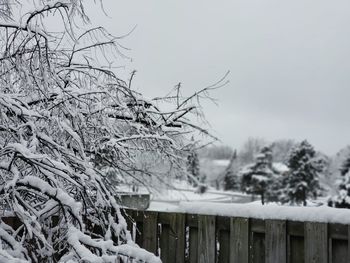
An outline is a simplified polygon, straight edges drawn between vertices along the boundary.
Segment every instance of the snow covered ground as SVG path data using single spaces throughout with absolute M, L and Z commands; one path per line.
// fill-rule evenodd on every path
M 251 196 L 240 193 L 227 192 L 211 190 L 203 194 L 196 193 L 195 191 L 186 189 L 179 189 L 175 190 L 166 190 L 156 194 L 152 194 L 150 206 L 148 210 L 161 211 L 171 211 L 179 207 L 180 203 L 186 202 L 209 203 L 215 204 L 222 203 L 247 203 L 252 201 Z
M 161 211 L 171 211 L 175 209 L 179 206 L 181 202 L 194 202 L 219 203 L 247 203 L 252 201 L 252 197 L 243 193 L 237 192 L 223 191 L 219 191 L 213 188 L 209 188 L 205 193 L 201 194 L 197 192 L 197 189 L 189 185 L 188 183 L 180 181 L 174 181 L 173 184 L 173 188 L 159 189 L 152 191 L 151 195 L 151 199 L 150 206 L 148 210 Z M 131 188 L 128 186 L 122 186 L 117 189 L 123 192 L 131 192 Z M 137 193 L 143 194 L 148 193 L 147 189 L 143 187 L 139 187 L 139 191 Z

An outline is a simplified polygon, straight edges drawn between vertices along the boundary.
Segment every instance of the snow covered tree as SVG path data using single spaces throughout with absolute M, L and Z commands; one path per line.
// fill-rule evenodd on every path
M 272 169 L 272 153 L 270 147 L 263 147 L 260 152 L 256 157 L 256 161 L 252 164 L 247 166 L 241 171 L 242 183 L 242 190 L 247 193 L 255 195 L 260 195 L 262 204 L 264 204 L 266 200 L 265 197 L 270 185 L 274 178 L 274 173 Z
M 267 202 L 280 202 L 284 192 L 283 191 L 283 179 L 284 179 L 283 175 L 273 169 L 273 172 L 269 182 L 268 189 L 267 187 L 265 198 Z
M 285 163 L 286 163 L 293 149 L 296 145 L 296 142 L 292 140 L 288 139 L 282 139 L 272 142 L 271 147 L 274 162 Z
M 234 151 L 230 159 L 230 161 L 224 172 L 224 190 L 239 190 L 240 188 L 240 179 L 239 179 L 237 166 L 235 164 L 237 161 L 237 151 Z
M 350 157 L 348 157 L 343 163 L 340 169 L 341 175 L 344 176 L 349 172 L 350 168 Z
M 32 0 L 31 11 L 19 1 L 2 0 L 0 5 L 0 195 L 2 212 L 16 217 L 20 223 L 16 227 L 0 219 L 0 262 L 129 262 L 133 259 L 142 262 L 160 262 L 158 258 L 135 245 L 127 228 L 127 224 L 115 200 L 115 192 L 102 168 L 107 166 L 120 175 L 133 177 L 137 166 L 135 161 L 138 154 L 155 154 L 176 164 L 183 157 L 181 137 L 192 129 L 204 130 L 188 120 L 188 113 L 198 114 L 195 104 L 199 95 L 206 95 L 209 90 L 223 84 L 223 80 L 187 98 L 178 96 L 179 92 L 170 95 L 164 100 L 174 101 L 173 110 L 161 111 L 158 104 L 163 99 L 146 100 L 138 93 L 132 90 L 132 75 L 129 81 L 122 81 L 113 70 L 112 58 L 117 60 L 121 46 L 118 42 L 120 38 L 113 37 L 100 27 L 83 30 L 89 20 L 84 11 L 84 0 Z M 55 19 L 54 29 L 49 29 L 49 19 Z M 82 22 L 84 26 L 75 26 Z
M 287 176 L 284 181 L 285 189 L 285 198 L 284 202 L 301 203 L 305 206 L 307 198 L 316 198 L 319 194 L 321 188 L 319 183 L 318 174 L 320 170 L 319 163 L 315 161 L 316 153 L 313 147 L 305 139 L 293 150 L 289 158 L 288 162 L 288 166 L 290 170 Z
M 250 137 L 244 144 L 242 148 L 238 153 L 238 158 L 240 163 L 243 165 L 249 164 L 254 162 L 256 158 L 256 156 L 266 144 L 265 140 L 261 138 L 258 138 Z
M 338 195 L 334 197 L 333 197 L 329 200 L 328 205 L 331 206 L 339 208 L 346 208 L 350 209 L 350 173 L 346 173 L 345 175 L 344 173 L 342 180 L 338 186 Z
M 329 206 L 331 206 L 339 208 L 350 208 L 350 171 L 349 173 L 350 167 L 350 157 L 347 157 L 341 166 L 340 171 L 342 178 L 341 182 L 338 186 L 338 195 L 334 197 L 328 202 Z

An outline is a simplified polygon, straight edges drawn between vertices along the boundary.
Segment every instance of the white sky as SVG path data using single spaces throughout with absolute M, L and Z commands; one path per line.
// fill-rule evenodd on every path
M 132 0 L 125 1 L 105 0 L 104 5 L 109 17 L 104 16 L 95 4 L 88 12 L 94 24 L 103 24 L 113 35 L 121 35 L 129 31 L 137 24 L 136 30 L 121 43 L 132 50 L 126 53 L 134 60 L 130 65 L 125 61 L 119 61 L 120 65 L 127 65 L 128 72 L 135 68 L 138 72 L 134 86 L 149 97 L 164 95 L 178 82 L 182 82 L 184 88 L 188 94 L 214 82 L 222 76 L 227 70 L 231 71 L 229 85 L 214 92 L 213 96 L 219 100 L 219 107 L 211 104 L 206 105 L 205 112 L 215 135 L 219 136 L 225 144 L 238 148 L 249 136 L 263 137 L 269 140 L 288 138 L 299 140 L 307 139 L 318 149 L 330 154 L 334 153 L 349 143 L 350 135 L 350 119 L 348 115 L 348 105 L 350 97 L 350 0 L 297 0 L 293 1 L 275 0 L 147 0 L 140 1 Z

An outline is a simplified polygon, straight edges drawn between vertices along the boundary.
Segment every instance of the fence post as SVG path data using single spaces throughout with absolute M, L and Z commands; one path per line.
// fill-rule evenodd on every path
M 231 262 L 248 263 L 249 259 L 249 220 L 246 218 L 231 218 L 230 223 L 230 258 L 229 262 Z
M 198 215 L 198 259 L 200 263 L 211 263 L 215 262 L 216 256 L 216 236 L 215 223 L 216 219 L 215 216 L 200 215 L 199 217 Z
M 278 220 L 266 220 L 265 224 L 265 263 L 287 263 L 287 240 L 286 225 L 286 221 Z
M 180 263 L 184 263 L 185 261 L 185 214 L 176 213 L 171 215 L 170 220 L 169 242 L 169 248 L 170 255 L 168 260 L 169 263 L 173 262 Z
M 309 222 L 305 222 L 305 263 L 327 263 L 328 261 L 328 225 L 325 223 Z
M 158 247 L 157 243 L 158 239 L 158 223 L 157 221 L 158 217 L 158 213 L 156 212 L 148 212 L 144 214 L 143 235 L 143 248 L 157 255 L 158 255 Z

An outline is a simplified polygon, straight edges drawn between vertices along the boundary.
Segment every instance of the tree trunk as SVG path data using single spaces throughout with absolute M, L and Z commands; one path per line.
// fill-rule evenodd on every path
M 265 203 L 264 197 L 264 193 L 261 193 L 261 200 L 263 206 Z
M 304 188 L 302 192 L 303 202 L 303 206 L 306 206 L 307 205 L 306 200 L 306 191 Z

